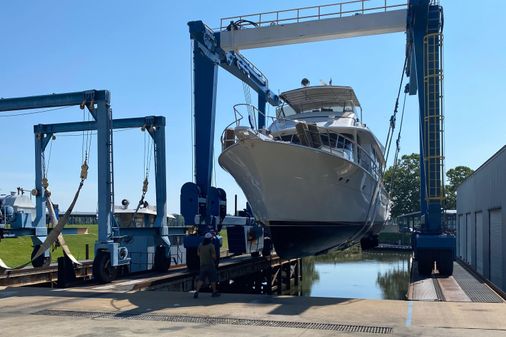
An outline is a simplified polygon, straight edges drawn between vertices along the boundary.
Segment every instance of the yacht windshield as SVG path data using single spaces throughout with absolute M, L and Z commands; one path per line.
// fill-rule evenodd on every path
M 284 104 L 276 110 L 276 114 L 277 118 L 285 118 L 300 114 L 314 112 L 322 112 L 327 115 L 332 114 L 355 113 L 356 109 L 352 102 L 346 102 L 341 105 L 327 106 L 321 105 L 323 106 L 314 106 L 314 104 L 306 109 L 301 110 L 303 111 L 298 112 L 289 105 L 288 104 Z

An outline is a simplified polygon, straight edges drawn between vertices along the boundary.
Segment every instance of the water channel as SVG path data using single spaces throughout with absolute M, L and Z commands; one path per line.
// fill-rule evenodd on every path
M 348 298 L 383 299 L 405 299 L 409 285 L 410 253 L 393 251 L 375 251 L 363 252 L 358 249 L 346 250 L 348 251 L 335 252 L 320 256 L 304 258 L 302 272 L 303 278 L 300 292 L 301 296 Z

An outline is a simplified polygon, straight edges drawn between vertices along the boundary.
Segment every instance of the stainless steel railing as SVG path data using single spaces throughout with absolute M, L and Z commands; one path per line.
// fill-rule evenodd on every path
M 284 10 L 249 14 L 240 16 L 227 17 L 220 19 L 220 30 L 227 30 L 239 29 L 246 25 L 250 26 L 249 28 L 301 22 L 306 21 L 366 14 L 378 12 L 384 12 L 397 9 L 407 8 L 407 0 L 354 0 L 344 2 L 324 5 L 296 8 Z

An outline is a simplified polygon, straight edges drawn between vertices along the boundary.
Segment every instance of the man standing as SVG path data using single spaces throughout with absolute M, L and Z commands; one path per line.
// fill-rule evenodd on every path
M 213 243 L 213 235 L 209 232 L 205 234 L 204 239 L 200 245 L 199 245 L 197 253 L 200 259 L 200 272 L 197 281 L 196 291 L 194 294 L 194 298 L 198 298 L 200 289 L 204 283 L 207 278 L 211 284 L 212 290 L 212 297 L 217 297 L 221 295 L 216 291 L 217 273 L 217 269 L 216 264 L 217 256 L 214 244 Z

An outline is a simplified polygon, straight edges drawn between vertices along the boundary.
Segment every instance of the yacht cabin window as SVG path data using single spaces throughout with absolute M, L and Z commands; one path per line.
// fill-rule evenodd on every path
M 340 113 L 358 113 L 357 109 L 351 101 L 347 102 L 343 102 L 343 104 L 331 106 L 322 106 L 315 108 L 314 106 L 306 110 L 304 109 L 300 112 L 295 111 L 291 106 L 285 103 L 281 107 L 277 108 L 276 112 L 276 116 L 278 119 L 287 118 L 295 115 L 300 114 L 311 112 L 322 112 L 329 113 L 327 112 Z

